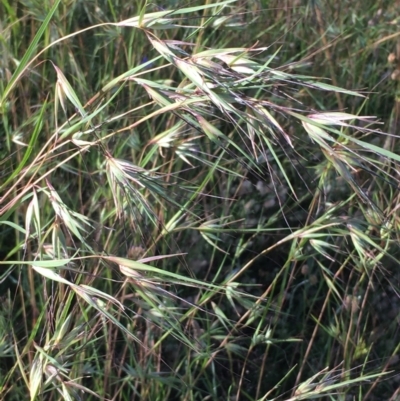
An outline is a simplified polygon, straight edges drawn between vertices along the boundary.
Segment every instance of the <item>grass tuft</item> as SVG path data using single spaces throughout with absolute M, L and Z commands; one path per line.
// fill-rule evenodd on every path
M 4 140 L 0 146 L 0 298 L 0 399 L 127 400 L 303 400 L 310 399 L 395 400 L 398 395 L 399 252 L 398 247 L 398 153 L 400 48 L 396 2 L 315 2 L 171 1 L 164 6 L 148 2 L 100 1 L 11 2 L 3 0 L 0 5 L 0 132 Z

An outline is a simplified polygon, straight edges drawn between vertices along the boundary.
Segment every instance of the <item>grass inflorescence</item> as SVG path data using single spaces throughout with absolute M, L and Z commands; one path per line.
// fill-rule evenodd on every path
M 56 0 L 40 2 L 3 0 L 0 5 L 0 132 L 3 140 L 0 146 L 0 266 L 0 399 L 9 400 L 270 400 L 336 399 L 341 400 L 397 399 L 399 358 L 398 177 L 400 160 L 397 138 L 400 115 L 399 98 L 400 38 L 396 1 L 326 1 L 171 1 L 167 4 L 148 2 Z

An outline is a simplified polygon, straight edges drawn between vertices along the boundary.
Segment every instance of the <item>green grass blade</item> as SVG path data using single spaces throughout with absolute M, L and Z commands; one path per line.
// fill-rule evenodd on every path
M 0 107 L 0 111 L 4 106 L 4 104 L 10 93 L 21 77 L 25 73 L 28 64 L 36 49 L 39 42 L 47 28 L 51 20 L 61 1 L 62 0 L 56 0 L 50 10 L 47 14 L 43 22 L 40 27 L 35 36 L 32 40 L 29 46 L 22 59 L 19 63 L 4 91 L 1 96 Z

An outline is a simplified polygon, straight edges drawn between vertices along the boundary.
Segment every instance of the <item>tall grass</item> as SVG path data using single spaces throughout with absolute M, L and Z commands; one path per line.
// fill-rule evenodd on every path
M 369 2 L 369 8 L 356 2 L 294 2 L 290 5 L 272 1 L 243 2 L 236 0 L 157 4 L 149 2 L 99 1 L 10 2 L 3 0 L 0 6 L 1 59 L 0 64 L 1 165 L 0 202 L 1 243 L 0 398 L 6 400 L 36 399 L 93 400 L 215 400 L 397 399 L 399 301 L 398 296 L 398 170 L 396 72 L 400 55 L 395 49 L 398 27 L 395 2 Z M 343 12 L 346 3 L 352 4 L 351 12 Z

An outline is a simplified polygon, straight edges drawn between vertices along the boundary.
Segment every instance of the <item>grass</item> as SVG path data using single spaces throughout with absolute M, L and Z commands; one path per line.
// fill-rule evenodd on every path
M 299 400 L 310 399 L 343 400 L 398 399 L 398 321 L 400 314 L 398 260 L 398 96 L 399 22 L 395 1 L 366 2 L 344 1 L 311 2 L 241 1 L 170 2 L 167 6 L 148 2 L 100 1 L 8 2 L 0 2 L 0 104 L 1 161 L 0 204 L 1 294 L 0 327 L 0 400 L 68 400 Z

